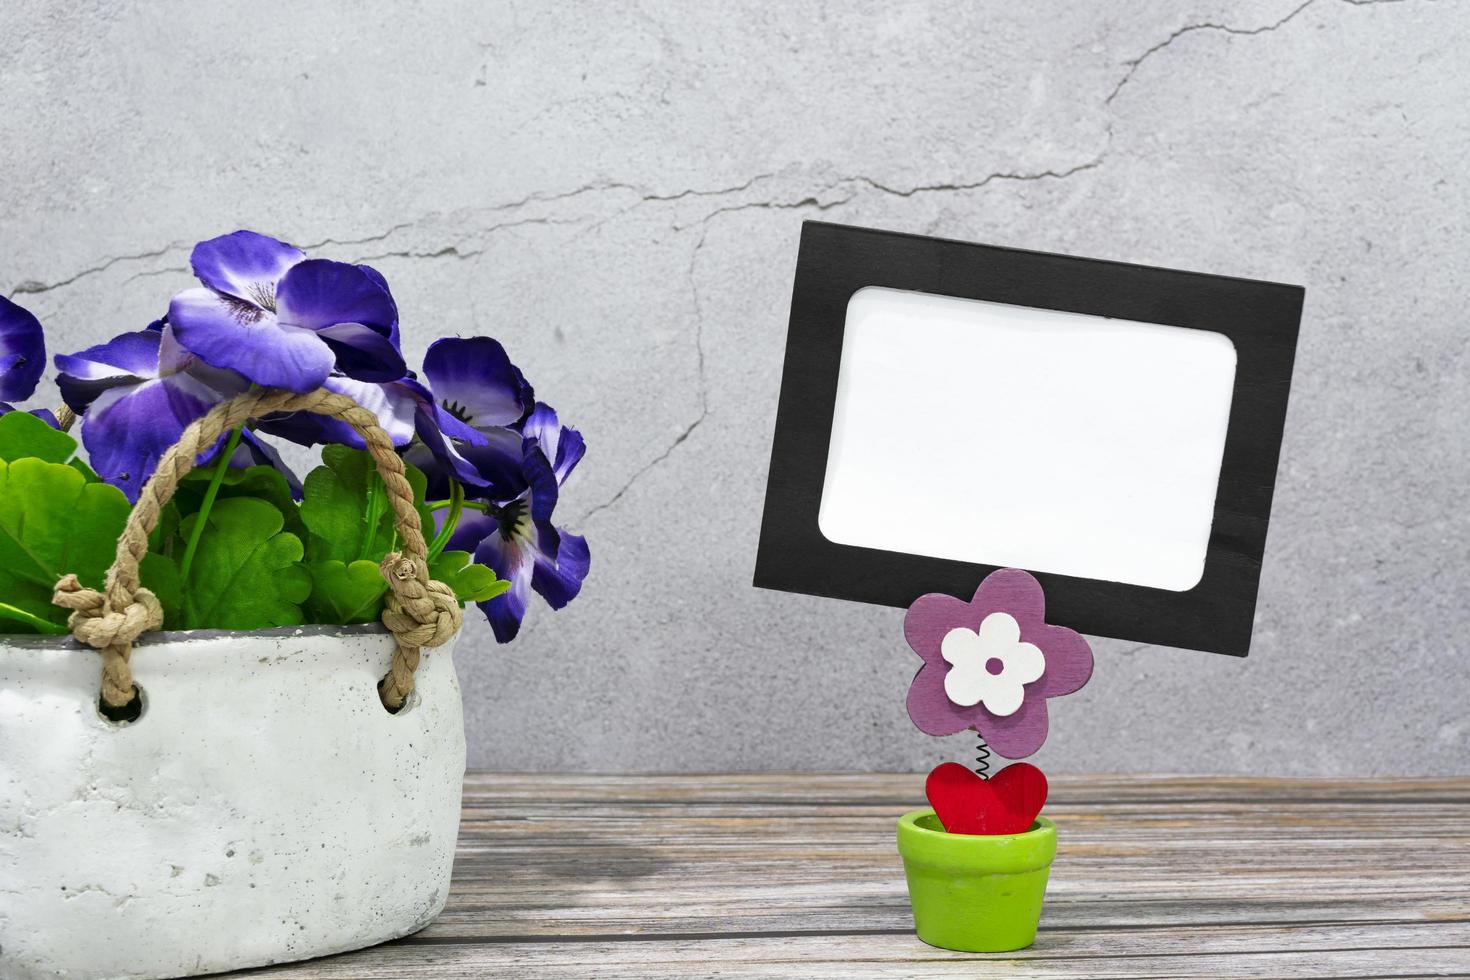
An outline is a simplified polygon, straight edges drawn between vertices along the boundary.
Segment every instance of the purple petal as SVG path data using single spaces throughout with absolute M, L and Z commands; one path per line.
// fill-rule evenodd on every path
M 359 323 L 343 323 L 320 330 L 317 334 L 332 350 L 336 357 L 337 370 L 349 377 L 368 382 L 391 382 L 403 378 L 407 372 L 406 364 L 395 342 L 372 328 Z
M 60 430 L 60 425 L 53 412 L 48 409 L 43 408 L 29 410 L 28 413 L 40 419 L 54 429 Z M 12 404 L 5 402 L 0 402 L 0 416 L 22 410 Z
M 539 401 L 522 426 L 522 431 L 525 436 L 536 440 L 546 458 L 551 461 L 559 484 L 564 484 L 570 473 L 585 454 L 585 441 L 578 430 L 560 425 L 555 411 Z
M 554 562 L 545 554 L 537 554 L 531 585 L 553 609 L 560 609 L 577 596 L 590 567 L 590 553 L 584 537 L 560 531 L 559 545 Z
M 502 345 L 491 338 L 481 337 L 468 339 L 442 339 L 431 344 L 424 358 L 424 374 L 440 405 L 462 420 L 478 428 L 509 425 L 519 420 L 533 404 L 532 391 L 519 370 L 509 359 Z
M 415 434 L 416 413 L 420 401 L 412 390 L 401 384 L 373 384 L 335 376 L 324 381 L 322 386 L 350 397 L 358 404 L 373 413 L 395 447 L 406 446 Z M 364 440 L 352 427 L 339 420 L 304 412 L 292 412 L 274 415 L 260 421 L 258 426 L 261 430 L 305 446 L 333 443 L 345 444 L 359 449 L 365 448 Z
M 970 727 L 972 723 L 972 709 L 966 709 L 951 702 L 945 693 L 943 685 L 944 670 L 926 663 L 918 672 L 910 686 L 906 702 L 908 713 L 915 726 L 927 734 L 937 736 L 951 735 Z
M 330 348 L 311 330 L 282 323 L 276 315 L 209 289 L 197 288 L 178 293 L 171 301 L 168 320 L 182 346 L 215 367 L 233 370 L 255 384 L 305 393 L 318 388 L 329 375 L 335 358 Z
M 1038 630 L 1023 632 L 1022 639 L 1035 644 L 1042 650 L 1046 661 L 1045 673 L 1037 682 L 1027 687 L 1027 699 L 1054 697 L 1073 693 L 1085 685 L 1091 677 L 1094 661 L 1090 646 L 1080 634 L 1066 627 L 1047 625 Z
M 358 266 L 327 260 L 307 260 L 293 267 L 280 282 L 276 298 L 276 311 L 282 322 L 313 330 L 349 323 L 361 324 L 389 338 L 397 318 L 396 306 L 392 298 L 371 275 Z
M 1014 616 L 1024 629 L 1027 624 L 1040 625 L 1044 623 L 1045 607 L 1044 592 L 1040 584 L 1030 573 L 1018 568 L 1003 568 L 989 574 L 977 588 L 970 605 L 981 611 L 981 617 L 994 610 L 1003 610 Z
M 941 593 L 930 593 L 919 597 L 910 606 L 906 614 L 904 624 L 905 637 L 910 646 L 925 662 L 945 671 L 949 669 L 941 654 L 942 640 L 949 630 L 961 626 L 973 629 L 978 628 L 980 620 L 973 620 L 970 604 L 953 596 Z
M 525 445 L 525 453 L 522 464 L 524 475 L 528 485 L 529 509 L 532 520 L 549 525 L 550 520 L 558 499 L 559 491 L 554 471 L 539 447 L 528 440 Z M 548 547 L 547 554 L 555 553 L 555 547 Z
M 6 298 L 0 296 L 0 400 L 23 401 L 32 395 L 44 369 L 46 360 L 43 330 L 38 320 L 30 312 Z
M 307 258 L 301 250 L 272 238 L 251 231 L 242 230 L 198 243 L 191 253 L 191 265 L 196 276 L 210 288 L 267 309 L 273 306 L 278 283 L 288 270 Z
M 91 465 L 103 479 L 120 487 L 130 500 L 136 500 L 141 487 L 154 470 L 161 455 L 176 442 L 185 428 L 221 399 L 220 394 L 185 373 L 162 379 L 147 380 L 132 386 L 111 388 L 98 396 L 83 419 L 82 440 L 89 453 Z
M 520 434 L 508 429 L 498 427 L 480 431 L 480 444 L 474 445 L 456 442 L 451 445 L 452 453 L 471 467 L 468 474 L 458 465 L 455 470 L 469 489 L 471 496 L 501 502 L 509 501 L 521 495 L 529 485 L 526 464 L 526 444 Z M 535 515 L 548 520 L 556 499 L 555 478 L 539 451 L 534 450 L 541 459 L 539 473 L 544 472 L 541 499 L 550 503 Z
M 405 461 L 413 465 L 427 476 L 426 499 L 435 500 L 447 499 L 450 494 L 450 480 L 454 479 L 462 484 L 472 486 L 474 480 L 478 478 L 473 466 L 459 454 L 458 447 L 446 440 L 439 439 L 430 441 L 414 441 L 403 454 Z M 424 430 L 420 429 L 421 437 Z
M 534 572 L 534 557 L 528 543 L 517 537 L 508 541 L 497 532 L 486 536 L 475 550 L 475 560 L 491 568 L 499 578 L 510 582 L 510 588 L 499 596 L 477 604 L 489 621 L 498 643 L 507 643 L 516 637 L 528 606 L 529 588 Z
M 120 385 L 129 385 L 158 377 L 158 370 L 161 333 L 149 330 L 121 334 L 104 344 L 94 346 L 73 354 L 56 354 L 53 360 L 58 371 L 57 384 L 64 401 L 74 412 L 82 413 L 104 391 Z
M 365 274 L 387 294 L 391 300 L 392 296 L 391 291 L 385 278 L 375 269 L 366 265 L 360 265 L 356 267 Z M 388 337 L 395 347 L 399 347 L 399 326 L 396 314 L 396 302 L 394 303 L 395 315 Z
M 416 417 L 420 400 L 413 388 L 400 384 L 374 384 L 341 377 L 331 377 L 324 383 L 324 387 L 350 397 L 355 402 L 375 415 L 379 425 L 387 434 L 395 447 L 402 447 L 410 442 L 416 432 Z M 349 426 L 336 420 L 322 420 L 341 429 L 341 438 L 332 441 L 342 441 L 357 448 L 366 448 L 363 439 Z
M 1021 759 L 1034 754 L 1044 743 L 1048 733 L 1048 711 L 1046 698 L 1031 696 L 1030 691 L 1018 710 L 1010 716 L 998 717 L 980 707 L 975 726 L 992 750 L 1008 759 Z
M 466 551 L 473 553 L 488 536 L 499 534 L 499 523 L 496 518 L 481 511 L 466 509 L 462 513 L 459 521 L 446 546 L 446 550 Z M 439 510 L 436 515 L 446 515 L 448 510 Z

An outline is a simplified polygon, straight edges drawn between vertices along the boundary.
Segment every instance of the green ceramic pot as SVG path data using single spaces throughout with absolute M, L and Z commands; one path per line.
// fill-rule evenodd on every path
M 1056 845 L 1055 825 L 1041 816 L 1027 832 L 1011 835 L 967 835 L 946 833 L 932 809 L 909 812 L 897 822 L 897 844 L 904 863 L 918 938 L 935 947 L 966 952 L 1001 952 L 1021 949 L 1033 944 Z

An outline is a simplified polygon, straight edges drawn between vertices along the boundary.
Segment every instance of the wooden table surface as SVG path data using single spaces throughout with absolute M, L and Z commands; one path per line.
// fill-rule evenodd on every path
M 250 973 L 251 978 L 390 978 L 703 976 L 852 977 L 1162 977 L 1166 976 L 1375 977 L 1470 975 L 1470 779 L 1349 781 L 1152 777 L 1056 777 L 1046 812 L 1058 825 L 1059 846 L 1036 944 L 1019 954 L 956 954 L 928 947 L 915 938 L 894 837 L 895 819 L 921 802 L 922 776 L 908 775 L 531 776 L 472 773 L 467 781 L 459 853 L 447 909 L 426 931 L 383 947 Z

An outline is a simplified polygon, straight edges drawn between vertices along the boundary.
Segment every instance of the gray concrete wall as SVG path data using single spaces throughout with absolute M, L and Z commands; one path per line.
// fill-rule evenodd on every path
M 800 221 L 815 218 L 1305 284 L 1307 303 L 1252 655 L 1247 661 L 1099 640 L 1093 684 L 1054 706 L 1052 738 L 1035 760 L 1052 770 L 1332 773 L 1470 773 L 1470 525 L 1466 521 L 1470 207 L 1470 7 L 1465 0 L 1180 2 L 568 4 L 63 3 L 13 0 L 0 9 L 0 284 L 47 323 L 56 350 L 143 325 L 190 279 L 186 256 L 193 241 L 244 225 L 380 268 L 393 281 L 413 359 L 437 334 L 487 332 L 502 338 L 548 400 L 585 431 L 592 452 L 562 497 L 561 521 L 589 535 L 596 564 L 583 598 L 560 614 L 537 608 L 520 643 L 496 648 L 482 622 L 472 623 L 459 652 L 474 765 L 523 769 L 647 770 L 913 768 L 966 752 L 963 738 L 939 744 L 909 726 L 902 703 L 917 661 L 901 640 L 902 611 L 756 591 L 750 585 Z

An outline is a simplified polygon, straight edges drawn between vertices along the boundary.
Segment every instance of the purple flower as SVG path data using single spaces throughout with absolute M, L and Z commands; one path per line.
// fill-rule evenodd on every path
M 554 609 L 561 609 L 577 596 L 590 567 L 590 554 L 585 538 L 556 528 L 551 520 L 560 487 L 585 452 L 585 445 L 578 431 L 560 425 L 551 408 L 538 404 L 525 423 L 521 469 L 526 488 L 507 502 L 483 501 L 481 510 L 467 510 L 450 539 L 449 548 L 471 551 L 476 561 L 493 569 L 499 577 L 511 583 L 508 592 L 479 604 L 500 643 L 515 639 L 528 607 L 530 590 L 534 589 Z
M 1044 622 L 1044 594 L 1036 579 L 1021 569 L 1001 569 L 986 577 L 969 603 L 945 594 L 924 594 L 910 606 L 905 619 L 905 638 L 924 663 L 913 680 L 907 699 L 908 712 L 915 725 L 930 735 L 948 735 L 973 727 L 999 755 L 1012 759 L 1028 757 L 1040 748 L 1049 732 L 1046 699 L 1075 692 L 1089 680 L 1094 660 L 1088 643 L 1076 631 Z
M 438 340 L 431 344 L 424 358 L 424 373 L 439 405 L 445 412 L 464 424 L 480 430 L 513 425 L 524 417 L 534 404 L 533 390 L 519 369 L 512 363 L 502 345 L 490 337 L 450 338 Z
M 176 331 L 179 343 L 212 365 L 236 371 L 253 383 L 305 393 L 319 387 L 335 371 L 352 378 L 368 381 L 393 381 L 407 373 L 397 341 L 397 308 L 382 276 L 370 268 L 325 260 L 313 260 L 293 246 L 250 231 L 239 231 L 195 245 L 190 264 L 205 287 L 179 292 L 171 302 L 168 319 Z
M 349 396 L 360 406 L 373 413 L 395 447 L 405 447 L 415 434 L 419 401 L 429 401 L 426 394 L 421 397 L 415 390 L 422 387 L 408 378 L 385 383 L 363 382 L 335 374 L 324 381 L 322 387 Z M 291 412 L 275 414 L 262 419 L 258 426 L 261 430 L 305 446 L 333 443 L 341 443 L 360 449 L 366 447 L 363 438 L 345 422 L 310 413 Z
M 219 402 L 249 387 L 241 376 L 206 364 L 178 344 L 171 326 L 122 334 L 110 341 L 71 355 L 56 354 L 57 384 L 67 405 L 83 417 L 81 435 L 94 470 L 107 481 L 120 487 L 134 501 L 163 453 L 175 443 L 185 428 Z
M 45 351 L 43 331 L 39 321 L 29 311 L 5 298 L 0 296 L 0 404 L 26 400 L 33 394 L 45 366 Z
M 423 418 L 418 440 L 407 456 L 429 476 L 431 495 L 447 496 L 450 476 L 470 487 L 479 488 L 482 498 L 508 502 L 523 494 L 529 486 L 523 467 L 523 436 L 518 427 L 534 406 L 534 391 L 498 341 L 487 337 L 442 339 L 430 345 L 423 364 L 431 410 Z
M 324 382 L 326 388 L 346 394 L 374 413 L 396 447 L 409 447 L 404 456 L 428 475 L 430 500 L 449 496 L 449 478 L 482 490 L 487 498 L 509 501 L 528 488 L 522 470 L 522 433 L 506 427 L 523 419 L 534 403 L 531 388 L 497 341 L 487 338 L 440 340 L 431 345 L 424 362 L 428 386 L 411 376 L 374 384 L 335 374 Z M 259 428 L 301 444 L 344 443 L 361 449 L 363 440 L 345 424 L 302 413 L 292 413 L 265 419 Z

